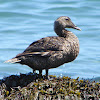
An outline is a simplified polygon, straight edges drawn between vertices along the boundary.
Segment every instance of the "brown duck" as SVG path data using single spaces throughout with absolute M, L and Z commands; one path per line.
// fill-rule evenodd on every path
M 39 70 L 39 74 L 42 75 L 42 70 L 45 69 L 46 71 L 46 75 L 48 78 L 48 71 L 50 68 L 54 68 L 59 67 L 59 66 L 72 61 L 78 56 L 79 52 L 79 41 L 77 37 L 78 36 L 75 36 L 72 32 L 65 29 L 66 28 L 71 28 L 79 30 L 81 30 L 81 29 L 77 27 L 77 26 L 73 24 L 70 18 L 66 16 L 62 16 L 58 18 L 54 23 L 54 29 L 55 33 L 59 36 L 56 36 L 46 37 L 34 42 L 27 47 L 24 52 L 17 55 L 13 58 L 9 60 L 5 61 L 6 62 L 15 63 L 19 63 L 25 65 L 27 65 L 33 69 L 33 73 L 35 70 Z

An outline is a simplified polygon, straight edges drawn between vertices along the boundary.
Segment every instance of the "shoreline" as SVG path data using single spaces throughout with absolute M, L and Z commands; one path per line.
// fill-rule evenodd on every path
M 95 100 L 93 99 L 99 100 L 100 98 L 100 82 L 98 82 L 82 79 L 84 80 L 79 80 L 79 77 L 75 79 L 73 79 L 67 76 L 60 77 L 52 76 L 54 75 L 49 75 L 49 79 L 45 79 L 45 77 L 44 75 L 41 79 L 40 76 L 37 74 L 33 74 L 32 73 L 28 74 L 12 75 L 8 77 L 3 78 L 5 79 L 0 80 L 0 99 L 10 100 L 18 99 L 25 100 L 23 99 L 32 100 L 38 100 L 39 97 L 41 99 L 39 100 L 43 100 L 43 98 L 48 100 L 52 100 L 52 99 L 56 100 L 60 99 L 58 100 L 85 100 L 83 99 L 90 100 Z

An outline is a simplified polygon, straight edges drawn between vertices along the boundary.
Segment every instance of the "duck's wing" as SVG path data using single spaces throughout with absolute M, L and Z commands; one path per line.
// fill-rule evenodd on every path
M 40 51 L 38 52 L 45 51 L 49 51 L 47 50 L 54 51 L 58 51 L 62 49 L 63 40 L 62 39 L 64 38 L 59 37 L 61 38 L 54 36 L 56 37 L 49 37 L 43 38 L 37 41 L 36 41 L 29 45 L 28 49 L 27 47 L 26 50 L 23 52 L 35 52 Z
M 63 51 L 63 47 L 62 49 L 64 42 L 63 38 L 59 37 L 55 37 L 57 36 L 53 37 L 49 37 L 43 38 L 37 41 L 36 41 L 29 45 L 30 46 L 26 48 L 24 52 L 16 56 L 25 55 L 30 55 L 30 56 L 34 55 L 49 56 L 50 56 L 50 54 L 55 52 L 58 51 Z

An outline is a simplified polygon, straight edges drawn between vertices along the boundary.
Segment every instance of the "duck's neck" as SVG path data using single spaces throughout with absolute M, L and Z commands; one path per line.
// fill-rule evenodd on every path
M 54 27 L 54 30 L 57 35 L 61 37 L 66 37 L 67 36 L 67 32 L 70 32 L 65 29 L 61 27 Z
M 55 29 L 54 27 L 54 30 L 59 37 L 63 37 L 70 41 L 73 41 L 77 39 L 78 40 L 77 36 L 72 33 L 72 32 L 60 27 L 56 27 Z

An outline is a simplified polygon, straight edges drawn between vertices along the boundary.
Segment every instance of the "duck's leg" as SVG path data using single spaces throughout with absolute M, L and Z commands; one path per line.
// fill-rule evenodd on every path
M 42 78 L 42 70 L 39 70 L 39 74 Z
M 48 80 L 48 69 L 46 69 L 46 77 Z
M 37 70 L 33 69 L 33 73 L 37 72 L 35 71 Z

